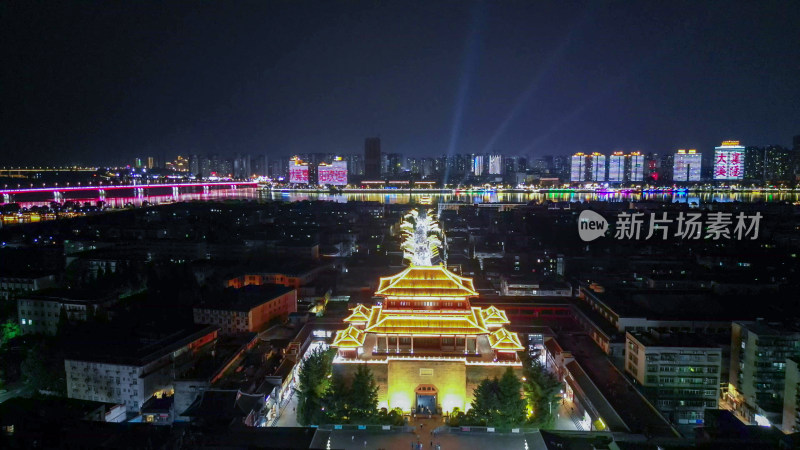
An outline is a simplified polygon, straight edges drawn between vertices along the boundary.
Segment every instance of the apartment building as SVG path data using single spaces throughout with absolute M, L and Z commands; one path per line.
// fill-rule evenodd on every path
M 654 332 L 630 332 L 626 333 L 625 358 L 625 371 L 633 377 L 643 388 L 643 393 L 666 418 L 676 425 L 688 425 L 703 424 L 704 409 L 718 407 L 722 353 L 721 348 L 697 334 L 665 334 Z

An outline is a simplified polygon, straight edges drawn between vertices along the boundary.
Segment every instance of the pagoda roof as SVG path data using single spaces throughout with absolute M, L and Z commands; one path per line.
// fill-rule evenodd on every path
M 472 279 L 456 275 L 442 265 L 435 266 L 411 266 L 396 275 L 388 277 L 382 277 L 376 295 L 387 297 L 451 298 L 463 298 L 477 296 Z
M 371 314 L 364 331 L 371 333 L 385 334 L 432 335 L 474 335 L 489 334 L 481 314 L 481 309 L 476 307 L 459 313 L 443 313 L 436 311 L 428 311 L 422 310 L 402 313 L 385 311 L 377 306 L 372 308 Z
M 488 338 L 491 347 L 496 350 L 509 351 L 519 351 L 524 349 L 516 333 L 510 332 L 504 328 L 501 328 L 490 334 Z
M 484 321 L 488 326 L 509 324 L 510 322 L 506 315 L 505 311 L 499 309 L 492 305 L 487 308 L 482 310 L 482 316 Z
M 363 331 L 358 329 L 351 325 L 347 329 L 343 330 L 337 331 L 336 335 L 332 344 L 333 347 L 352 348 L 360 347 L 363 345 L 366 335 Z
M 365 323 L 369 320 L 370 309 L 359 303 L 356 307 L 351 309 L 352 313 L 348 317 L 344 319 L 344 322 L 359 323 Z

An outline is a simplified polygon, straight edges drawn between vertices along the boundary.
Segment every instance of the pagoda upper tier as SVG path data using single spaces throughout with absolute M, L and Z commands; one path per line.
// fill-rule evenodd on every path
M 388 277 L 381 277 L 378 289 L 375 294 L 385 298 L 384 309 L 404 309 L 427 310 L 433 309 L 470 310 L 469 298 L 478 296 L 471 279 L 454 274 L 441 264 L 435 266 L 411 266 L 396 275 Z

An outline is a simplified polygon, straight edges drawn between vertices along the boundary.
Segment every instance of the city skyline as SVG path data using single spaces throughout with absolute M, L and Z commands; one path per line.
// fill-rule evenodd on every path
M 797 114 L 793 100 L 800 96 L 800 86 L 788 61 L 796 60 L 800 49 L 788 36 L 800 10 L 793 4 L 750 5 L 743 2 L 721 6 L 689 4 L 612 6 L 583 3 L 567 7 L 478 3 L 282 4 L 272 3 L 229 6 L 169 5 L 159 9 L 151 5 L 14 5 L 3 18 L 4 52 L 14 61 L 4 68 L 2 160 L 8 164 L 80 163 L 109 165 L 137 157 L 201 153 L 257 153 L 272 156 L 309 152 L 355 153 L 361 151 L 365 136 L 381 136 L 384 151 L 414 156 L 458 153 L 501 154 L 525 156 L 622 151 L 662 152 L 682 148 L 708 148 L 730 137 L 757 145 L 787 145 L 796 132 Z M 732 29 L 759 29 L 758 33 L 728 33 Z

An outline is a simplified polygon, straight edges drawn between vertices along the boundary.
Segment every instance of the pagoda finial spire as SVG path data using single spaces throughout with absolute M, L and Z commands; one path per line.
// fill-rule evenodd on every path
M 405 235 L 402 246 L 405 258 L 409 260 L 412 266 L 429 266 L 433 264 L 433 259 L 439 254 L 438 250 L 441 245 L 441 241 L 439 237 L 441 231 L 437 222 L 431 210 L 422 209 L 418 210 L 414 209 L 410 213 L 406 215 L 402 224 L 401 228 Z

